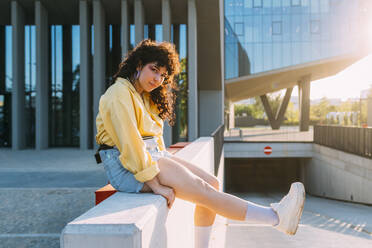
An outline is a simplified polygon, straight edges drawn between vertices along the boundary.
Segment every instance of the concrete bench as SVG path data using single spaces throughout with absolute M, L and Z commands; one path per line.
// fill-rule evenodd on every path
M 166 205 L 166 200 L 161 196 L 149 193 L 143 194 L 131 194 L 119 192 L 115 193 L 71 222 L 66 225 L 61 234 L 61 248 L 82 248 L 87 247 L 91 248 L 100 247 L 108 248 L 115 247 L 125 247 L 129 248 L 136 247 L 154 247 L 158 248 L 167 247 L 188 248 L 193 247 L 193 214 L 195 205 L 177 198 L 170 212 Z M 213 138 L 207 137 L 202 137 L 177 152 L 175 156 L 185 159 L 198 164 L 205 170 L 214 173 L 214 153 Z M 224 247 L 224 242 L 225 222 L 224 218 L 218 217 L 212 232 L 212 247 Z M 224 166 L 220 166 L 222 170 Z

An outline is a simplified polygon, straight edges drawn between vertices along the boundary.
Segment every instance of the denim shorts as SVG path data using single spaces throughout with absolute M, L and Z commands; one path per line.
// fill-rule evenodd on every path
M 129 193 L 139 193 L 143 187 L 144 183 L 137 181 L 132 173 L 128 169 L 124 168 L 119 158 L 120 154 L 119 150 L 116 148 L 112 148 L 114 149 L 102 150 L 99 152 L 107 177 L 111 184 L 117 191 Z M 162 157 L 169 157 L 172 155 L 166 151 L 149 151 L 152 157 L 152 159 L 156 161 Z

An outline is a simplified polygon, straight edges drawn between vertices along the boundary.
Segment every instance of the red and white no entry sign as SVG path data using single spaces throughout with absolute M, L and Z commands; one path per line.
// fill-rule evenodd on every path
M 272 148 L 270 146 L 266 146 L 264 149 L 264 153 L 267 155 L 270 155 L 272 152 Z

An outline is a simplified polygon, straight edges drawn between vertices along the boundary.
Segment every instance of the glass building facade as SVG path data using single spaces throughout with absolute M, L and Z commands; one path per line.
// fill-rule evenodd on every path
M 351 53 L 357 49 L 360 40 L 361 26 L 361 18 L 367 1 L 363 0 L 246 0 L 224 0 L 225 22 L 225 79 L 242 76 L 242 70 L 245 75 L 252 74 L 319 60 Z M 248 57 L 249 63 L 239 57 L 241 53 Z M 237 44 L 243 48 L 238 53 Z M 240 69 L 248 65 L 250 68 Z
M 80 102 L 80 25 L 49 25 L 49 40 L 48 97 L 49 147 L 79 147 Z M 11 147 L 12 143 L 11 139 L 12 83 L 12 25 L 0 25 L 0 147 Z M 24 29 L 25 39 L 25 52 L 24 63 L 25 76 L 24 80 L 25 94 L 25 114 L 24 119 L 26 147 L 35 148 L 35 125 L 36 85 L 36 30 L 35 25 L 26 25 Z M 187 139 L 187 40 L 187 24 L 172 25 L 172 42 L 176 43 L 183 67 L 182 75 L 179 79 L 180 96 L 176 108 L 178 119 L 177 124 L 173 130 L 173 142 L 183 141 Z M 122 57 L 120 43 L 120 25 L 107 25 L 106 70 L 106 89 L 111 83 L 112 77 L 116 72 Z M 144 25 L 144 37 L 154 39 L 158 41 L 162 41 L 162 25 Z M 134 25 L 130 25 L 130 50 L 134 45 Z M 94 27 L 92 24 L 91 35 L 92 44 L 91 55 L 94 56 Z M 94 113 L 92 122 L 94 122 L 96 113 Z

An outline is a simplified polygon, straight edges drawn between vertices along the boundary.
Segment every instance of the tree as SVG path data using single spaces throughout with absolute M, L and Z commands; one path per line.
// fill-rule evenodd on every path
M 178 83 L 178 87 L 179 89 L 177 93 L 176 104 L 176 113 L 177 111 L 176 120 L 176 127 L 178 126 L 179 130 L 176 128 L 177 132 L 176 137 L 181 137 L 186 138 L 187 136 L 187 127 L 188 93 L 188 89 L 187 68 L 187 60 L 188 59 L 184 58 L 180 61 L 181 68 L 180 73 L 176 79 L 175 79 Z
M 336 111 L 336 107 L 335 106 L 330 104 L 329 100 L 325 97 L 323 97 L 319 103 L 311 106 L 310 111 L 310 119 L 316 122 L 325 122 L 326 120 L 326 115 L 330 112 L 334 112 Z
M 245 114 L 247 116 L 252 116 L 253 109 L 252 105 L 244 104 L 235 104 L 234 107 L 235 116 L 241 116 Z
M 299 120 L 299 110 L 294 108 L 294 104 L 291 102 L 289 102 L 286 112 L 285 116 L 285 120 L 284 123 L 288 125 L 293 125 L 298 124 Z

